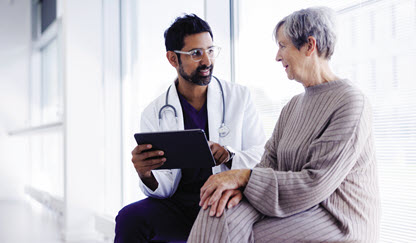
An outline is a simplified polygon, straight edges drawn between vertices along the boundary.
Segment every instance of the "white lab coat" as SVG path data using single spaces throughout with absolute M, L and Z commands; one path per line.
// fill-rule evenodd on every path
M 207 100 L 209 139 L 214 142 L 231 147 L 235 153 L 232 163 L 232 169 L 247 168 L 252 168 L 259 162 L 264 151 L 264 145 L 266 140 L 263 127 L 261 123 L 248 89 L 243 86 L 229 82 L 221 81 L 224 90 L 225 106 L 225 123 L 230 130 L 229 134 L 225 137 L 220 137 L 218 131 L 221 124 L 223 112 L 221 90 L 217 81 L 213 77 L 208 87 Z M 166 104 L 166 91 L 149 105 L 145 109 L 142 114 L 141 123 L 141 132 L 152 132 L 172 130 L 184 130 L 183 114 L 175 84 L 172 84 L 169 92 L 168 103 L 176 108 L 178 119 L 177 123 L 172 112 L 167 112 L 159 126 L 159 109 Z M 157 198 L 166 198 L 171 196 L 175 193 L 181 178 L 181 169 L 166 170 L 154 170 L 152 171 L 159 184 L 157 189 L 154 191 L 150 189 L 140 180 L 140 186 L 145 195 Z M 228 170 L 230 169 L 223 164 L 212 168 L 213 174 Z

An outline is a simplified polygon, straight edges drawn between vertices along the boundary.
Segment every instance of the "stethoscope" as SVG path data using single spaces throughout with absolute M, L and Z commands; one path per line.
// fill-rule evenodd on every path
M 217 81 L 219 85 L 221 90 L 222 102 L 223 107 L 222 114 L 222 119 L 220 127 L 218 128 L 218 132 L 220 137 L 225 137 L 229 134 L 230 130 L 225 124 L 225 101 L 223 89 L 222 85 L 217 77 L 213 76 Z M 162 116 L 162 111 L 167 108 L 171 108 L 173 110 L 175 117 L 177 125 L 178 125 L 178 121 L 177 112 L 174 106 L 170 105 L 168 102 L 168 98 L 170 89 L 172 86 L 171 84 L 168 89 L 166 95 L 165 105 L 160 108 L 159 113 L 159 125 L 161 124 Z

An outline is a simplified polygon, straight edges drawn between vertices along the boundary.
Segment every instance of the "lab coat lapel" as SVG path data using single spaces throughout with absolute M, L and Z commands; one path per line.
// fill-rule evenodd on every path
M 219 143 L 219 138 L 218 129 L 220 126 L 223 112 L 221 91 L 219 85 L 217 81 L 213 76 L 209 85 L 208 84 L 207 101 L 208 118 L 209 134 L 209 140 L 215 142 Z
M 184 126 L 183 113 L 178 94 L 175 82 L 172 85 L 171 91 L 170 91 L 168 99 L 170 104 L 175 107 L 178 117 L 178 124 L 179 122 L 178 129 L 180 130 L 184 130 Z

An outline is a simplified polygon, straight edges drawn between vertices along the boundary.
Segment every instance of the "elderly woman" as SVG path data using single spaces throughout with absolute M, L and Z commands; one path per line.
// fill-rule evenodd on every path
M 265 152 L 260 162 L 253 170 L 245 169 L 228 171 L 211 176 L 201 189 L 201 210 L 191 232 L 188 242 L 374 242 L 378 240 L 379 224 L 379 196 L 375 155 L 369 103 L 362 93 L 347 80 L 337 77 L 331 70 L 328 63 L 333 53 L 336 37 L 332 20 L 333 12 L 327 8 L 309 8 L 295 12 L 281 20 L 275 28 L 275 35 L 279 48 L 276 58 L 283 66 L 289 79 L 298 81 L 304 86 L 305 92 L 292 98 L 282 111 L 271 138 L 265 146 Z

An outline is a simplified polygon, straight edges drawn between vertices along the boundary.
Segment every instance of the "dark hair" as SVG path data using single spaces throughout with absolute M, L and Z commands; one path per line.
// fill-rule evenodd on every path
M 181 50 L 184 45 L 184 38 L 189 35 L 196 34 L 204 32 L 208 32 L 213 40 L 213 37 L 211 29 L 207 22 L 206 22 L 194 14 L 191 14 L 177 17 L 170 27 L 164 32 L 166 52 L 167 51 Z

